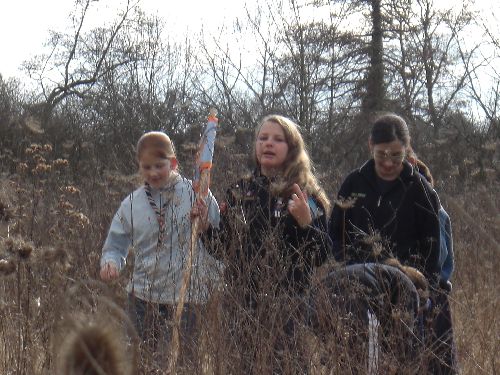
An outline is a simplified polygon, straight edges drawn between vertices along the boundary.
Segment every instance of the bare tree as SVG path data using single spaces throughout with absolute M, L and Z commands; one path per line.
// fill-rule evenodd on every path
M 128 23 L 138 10 L 137 4 L 133 4 L 131 0 L 127 0 L 123 10 L 109 28 L 98 28 L 85 33 L 84 29 L 90 9 L 96 3 L 91 0 L 77 0 L 73 17 L 74 23 L 73 35 L 65 35 L 53 32 L 49 43 L 50 51 L 47 55 L 39 56 L 24 65 L 28 74 L 38 82 L 43 92 L 45 105 L 43 106 L 42 119 L 46 121 L 54 107 L 65 98 L 71 95 L 84 97 L 86 92 L 104 75 L 109 73 L 119 66 L 129 63 L 128 56 L 117 56 L 113 48 L 117 36 L 126 29 Z
M 412 119 L 420 118 L 433 127 L 435 134 L 444 127 L 443 120 L 447 113 L 458 108 L 458 102 L 462 99 L 468 73 L 460 63 L 459 36 L 470 22 L 472 14 L 465 5 L 456 14 L 449 10 L 442 11 L 435 8 L 431 0 L 417 0 L 412 7 L 402 7 L 398 2 L 394 1 L 391 6 L 390 31 L 389 37 L 391 41 L 386 54 L 391 74 L 390 88 L 393 92 L 395 97 L 403 99 L 402 106 L 406 115 Z M 464 51 L 464 57 L 471 62 L 475 50 Z
M 476 30 L 481 33 L 478 39 L 477 52 L 475 58 L 472 62 L 467 52 L 468 42 L 464 36 L 460 40 L 460 56 L 467 73 L 468 83 L 468 90 L 470 94 L 471 102 L 476 104 L 488 123 L 488 133 L 494 135 L 497 139 L 500 138 L 500 71 L 498 67 L 500 63 L 500 38 L 498 37 L 500 30 L 498 25 L 493 16 L 493 22 L 482 15 L 478 20 Z
M 384 52 L 383 40 L 384 34 L 382 7 L 381 0 L 369 0 L 371 8 L 370 14 L 371 26 L 371 40 L 368 49 L 368 53 L 370 60 L 366 82 L 366 93 L 363 99 L 363 111 L 366 115 L 384 109 L 385 105 L 385 97 L 384 62 L 383 58 Z

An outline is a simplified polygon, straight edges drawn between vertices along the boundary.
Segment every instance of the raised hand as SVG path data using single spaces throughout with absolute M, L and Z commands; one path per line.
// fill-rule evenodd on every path
M 288 210 L 297 222 L 300 227 L 304 228 L 311 224 L 312 218 L 308 202 L 308 197 L 306 192 L 301 190 L 297 183 L 292 186 L 292 192 L 291 198 L 288 203 Z

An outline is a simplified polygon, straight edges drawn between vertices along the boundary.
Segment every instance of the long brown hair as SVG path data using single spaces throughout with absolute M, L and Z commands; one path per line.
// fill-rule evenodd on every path
M 405 148 L 410 147 L 411 141 L 408 126 L 403 118 L 393 113 L 385 113 L 375 119 L 371 129 L 370 140 L 374 145 L 378 144 L 391 142 L 397 140 L 401 142 Z
M 304 141 L 297 124 L 284 116 L 273 114 L 264 117 L 257 126 L 255 132 L 255 140 L 257 138 L 262 126 L 265 122 L 270 121 L 280 125 L 283 130 L 288 147 L 288 151 L 287 156 L 284 162 L 284 168 L 281 176 L 284 182 L 282 186 L 277 189 L 276 194 L 281 195 L 285 195 L 290 188 L 292 184 L 297 183 L 301 189 L 315 196 L 328 213 L 330 206 L 330 202 L 325 192 L 321 187 L 317 179 L 313 173 L 313 167 L 305 145 Z M 253 157 L 254 161 L 260 170 L 260 166 L 256 154 L 256 141 L 254 142 Z

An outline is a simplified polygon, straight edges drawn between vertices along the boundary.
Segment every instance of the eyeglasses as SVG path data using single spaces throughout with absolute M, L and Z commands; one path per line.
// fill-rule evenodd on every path
M 374 158 L 381 161 L 390 160 L 392 163 L 397 164 L 401 163 L 404 159 L 406 155 L 405 156 L 405 152 L 400 152 L 392 153 L 388 150 L 375 150 L 373 154 Z

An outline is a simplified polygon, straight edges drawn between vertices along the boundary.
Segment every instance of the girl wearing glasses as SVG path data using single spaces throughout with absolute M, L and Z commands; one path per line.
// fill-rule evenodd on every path
M 349 174 L 342 184 L 329 221 L 329 233 L 333 241 L 335 258 L 340 261 L 345 261 L 347 265 L 345 272 L 356 275 L 359 279 L 366 279 L 366 272 L 374 270 L 373 274 L 380 275 L 380 269 L 386 271 L 388 267 L 376 263 L 388 263 L 395 258 L 404 266 L 399 269 L 411 270 L 415 269 L 423 273 L 429 284 L 431 305 L 436 312 L 443 306 L 443 294 L 439 287 L 441 266 L 440 259 L 440 245 L 439 198 L 425 177 L 409 162 L 414 156 L 411 148 L 409 131 L 406 123 L 401 117 L 394 114 L 384 114 L 376 119 L 373 123 L 369 140 L 369 147 L 372 157 L 360 167 Z M 454 351 L 449 310 L 435 317 L 427 310 L 425 319 L 432 322 L 433 327 L 427 344 L 432 351 L 431 362 L 426 365 L 430 373 L 439 374 L 455 374 L 457 365 Z M 398 288 L 386 290 L 392 297 Z M 450 320 L 443 323 L 444 317 Z M 363 271 L 356 271 L 360 266 Z
M 393 353 L 402 365 L 415 366 L 414 344 L 410 344 L 419 310 L 415 288 L 426 290 L 427 282 L 433 287 L 437 286 L 439 273 L 439 262 L 440 230 L 438 214 L 439 202 L 437 195 L 422 175 L 416 171 L 405 158 L 411 151 L 409 130 L 406 123 L 400 116 L 389 113 L 378 117 L 373 123 L 368 143 L 372 158 L 347 176 L 342 184 L 329 221 L 329 233 L 332 239 L 335 259 L 347 264 L 343 272 L 338 272 L 332 280 L 347 278 L 346 288 L 359 282 L 363 285 L 368 282 L 369 288 L 366 296 L 358 297 L 368 305 L 368 327 L 373 321 L 395 334 L 386 336 L 383 346 L 392 347 L 387 353 Z M 391 319 L 393 308 L 401 308 L 409 314 L 408 326 L 408 331 L 391 329 L 394 323 Z M 369 345 L 376 353 L 380 348 L 376 336 L 369 332 Z M 376 303 L 381 296 L 390 301 L 377 308 Z M 408 279 L 398 274 L 401 270 L 415 283 L 414 287 Z M 423 288 L 415 281 L 425 275 Z M 373 356 L 376 360 L 379 355 L 371 355 L 368 364 L 372 363 Z M 421 294 L 421 302 L 426 301 L 426 294 Z M 420 334 L 424 334 L 423 329 L 418 329 Z M 362 316 L 367 310 L 358 312 Z M 372 364 L 376 369 L 379 364 Z M 375 313 L 375 318 L 369 314 Z M 415 279 L 414 274 L 420 275 Z
M 405 156 L 411 151 L 409 131 L 405 121 L 395 114 L 385 114 L 375 120 L 369 140 L 369 147 L 372 158 L 359 168 L 350 173 L 341 185 L 336 203 L 331 214 L 329 225 L 329 233 L 334 243 L 334 254 L 337 260 L 345 261 L 349 264 L 374 262 L 391 257 L 398 259 L 402 264 L 411 266 L 422 272 L 432 285 L 437 283 L 439 274 L 439 262 L 440 230 L 438 217 L 439 203 L 437 195 L 423 176 L 419 173 L 405 160 Z M 378 243 L 382 246 L 373 246 L 374 242 Z

